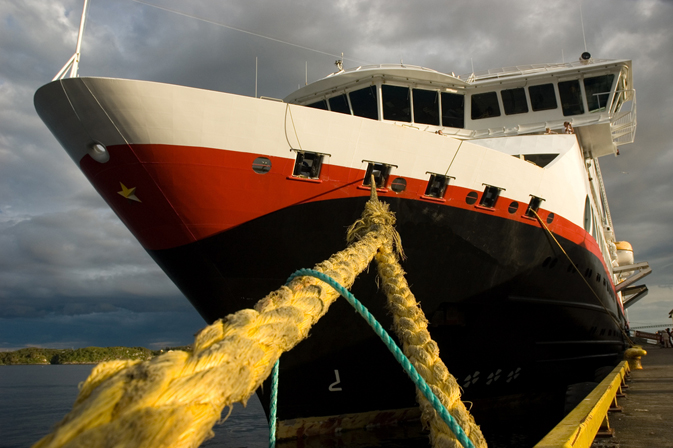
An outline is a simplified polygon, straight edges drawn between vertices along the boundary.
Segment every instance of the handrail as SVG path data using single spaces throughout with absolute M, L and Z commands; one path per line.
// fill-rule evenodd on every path
M 533 448 L 589 448 L 592 444 L 595 437 L 601 427 L 607 424 L 607 414 L 620 390 L 626 376 L 630 371 L 627 361 L 622 361 L 605 379 L 552 430 Z

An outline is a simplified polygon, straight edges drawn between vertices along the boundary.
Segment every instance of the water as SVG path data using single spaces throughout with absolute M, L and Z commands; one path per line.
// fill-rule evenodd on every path
M 20 365 L 16 366 L 0 366 L 0 448 L 22 448 L 29 447 L 50 432 L 51 428 L 63 418 L 71 409 L 78 392 L 78 384 L 86 379 L 93 367 L 92 365 Z M 237 403 L 230 417 L 222 424 L 214 427 L 215 437 L 201 445 L 210 448 L 255 448 L 268 446 L 268 426 L 259 400 L 254 395 L 249 401 L 246 409 Z
M 29 447 L 50 432 L 51 428 L 63 418 L 71 409 L 78 392 L 77 385 L 89 375 L 93 365 L 32 365 L 28 366 L 0 366 L 0 448 L 20 448 Z M 349 431 L 333 436 L 318 437 L 276 443 L 278 448 L 364 448 L 375 447 L 396 448 L 429 447 L 427 434 L 421 431 L 419 422 L 404 425 L 357 431 Z M 262 448 L 268 446 L 268 426 L 259 400 L 253 395 L 246 408 L 236 403 L 228 420 L 212 428 L 216 436 L 201 445 L 210 448 Z M 533 435 L 521 422 L 526 420 L 515 418 L 507 422 L 501 421 L 496 424 L 484 422 L 482 428 L 491 448 L 528 447 L 533 446 L 547 430 Z M 528 428 L 541 426 L 528 420 Z

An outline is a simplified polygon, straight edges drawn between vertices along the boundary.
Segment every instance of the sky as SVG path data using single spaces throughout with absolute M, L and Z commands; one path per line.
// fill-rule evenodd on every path
M 258 58 L 258 95 L 283 98 L 305 82 L 318 80 L 335 70 L 334 61 L 343 51 L 346 68 L 365 64 L 402 62 L 446 72 L 469 73 L 507 66 L 576 60 L 585 48 L 581 20 L 585 24 L 586 47 L 596 59 L 633 59 L 633 75 L 637 96 L 638 126 L 635 143 L 620 148 L 621 155 L 600 158 L 617 239 L 632 243 L 637 261 L 648 261 L 655 272 L 645 279 L 650 294 L 628 310 L 632 327 L 670 323 L 668 313 L 673 307 L 673 146 L 668 132 L 673 124 L 673 0 L 592 0 L 588 1 L 474 0 L 469 2 L 426 0 L 263 1 L 259 0 L 90 0 L 79 75 L 150 80 L 252 96 L 255 92 L 255 62 Z M 93 189 L 34 112 L 32 97 L 38 87 L 49 82 L 74 52 L 84 0 L 2 0 L 0 10 L 0 351 L 32 346 L 61 348 L 122 345 L 158 348 L 187 344 L 205 323 Z

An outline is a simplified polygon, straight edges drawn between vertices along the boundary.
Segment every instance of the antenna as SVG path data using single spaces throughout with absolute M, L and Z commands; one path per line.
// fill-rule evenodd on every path
M 85 24 L 86 15 L 88 7 L 88 0 L 85 0 L 84 3 L 82 15 L 80 23 L 79 31 L 76 48 L 76 52 L 66 63 L 52 80 L 53 81 L 64 78 L 67 71 L 71 68 L 70 77 L 78 77 L 78 67 L 80 59 L 81 50 L 81 46 Z
M 588 51 L 586 41 L 585 30 L 583 21 L 582 2 L 580 2 L 580 14 L 582 31 L 585 51 L 581 54 L 580 59 L 579 59 L 581 63 L 585 65 L 593 62 L 591 55 Z
M 584 45 L 585 52 L 588 52 L 587 47 L 585 34 L 585 30 L 583 21 L 582 2 L 580 2 L 580 14 L 582 31 L 583 35 Z
M 258 57 L 256 57 L 255 60 L 255 98 L 259 97 L 258 96 L 258 92 L 257 90 L 258 84 Z
M 305 85 L 308 85 L 308 64 L 306 60 L 305 63 Z

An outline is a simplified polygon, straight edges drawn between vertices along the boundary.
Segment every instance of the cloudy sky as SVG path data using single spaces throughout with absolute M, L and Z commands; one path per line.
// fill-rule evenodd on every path
M 256 56 L 259 62 L 258 94 L 281 98 L 304 83 L 306 63 L 309 83 L 334 71 L 335 56 L 344 53 L 347 67 L 370 63 L 408 63 L 461 74 L 476 71 L 513 65 L 574 60 L 584 51 L 579 0 L 560 2 L 524 0 L 423 1 L 393 0 L 277 1 L 245 0 L 91 0 L 79 75 L 151 80 L 254 96 Z M 154 348 L 188 343 L 204 322 L 93 190 L 35 113 L 31 99 L 37 88 L 50 81 L 74 52 L 83 0 L 2 0 L 0 10 L 0 351 L 28 346 L 77 347 L 92 345 L 140 345 Z M 655 272 L 646 279 L 651 294 L 629 310 L 633 326 L 665 323 L 673 302 L 673 149 L 669 135 L 673 118 L 673 1 L 587 0 L 582 6 L 588 50 L 597 58 L 632 58 L 637 95 L 638 129 L 635 143 L 621 148 L 621 156 L 601 158 L 617 239 L 631 241 L 638 261 L 649 261 Z

